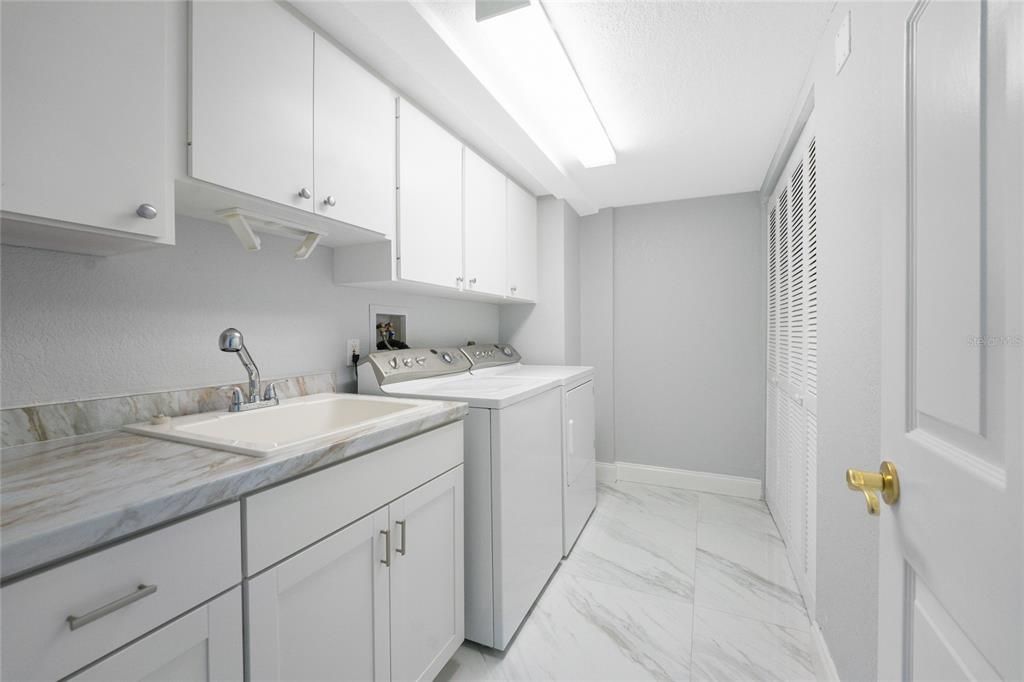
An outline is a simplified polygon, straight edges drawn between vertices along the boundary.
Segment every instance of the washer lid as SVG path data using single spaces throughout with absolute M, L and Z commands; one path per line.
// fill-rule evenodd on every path
M 495 409 L 502 409 L 533 397 L 546 391 L 559 388 L 561 383 L 551 378 L 502 376 L 493 377 L 465 374 L 455 376 L 415 380 L 380 387 L 388 395 L 397 396 L 440 399 L 467 402 L 472 407 Z

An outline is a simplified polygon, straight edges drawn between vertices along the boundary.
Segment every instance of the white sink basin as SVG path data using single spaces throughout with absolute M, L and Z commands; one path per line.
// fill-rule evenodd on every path
M 295 446 L 323 439 L 334 439 L 347 433 L 372 426 L 399 413 L 427 405 L 428 401 L 406 400 L 358 395 L 326 393 L 282 400 L 279 405 L 245 412 L 214 412 L 173 418 L 162 424 L 141 423 L 125 426 L 124 431 L 258 457 L 265 457 Z

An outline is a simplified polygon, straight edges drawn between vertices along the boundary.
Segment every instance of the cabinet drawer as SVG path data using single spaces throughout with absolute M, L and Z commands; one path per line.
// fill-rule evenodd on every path
M 251 576 L 406 493 L 463 462 L 463 427 L 460 421 L 311 474 L 244 499 L 246 522 L 246 575 Z
M 2 601 L 2 678 L 14 680 L 56 679 L 71 673 L 241 581 L 241 538 L 239 505 L 235 503 L 161 529 L 4 587 L 0 593 Z M 99 609 L 131 595 L 138 598 L 99 616 Z M 140 586 L 155 586 L 156 590 L 143 590 Z

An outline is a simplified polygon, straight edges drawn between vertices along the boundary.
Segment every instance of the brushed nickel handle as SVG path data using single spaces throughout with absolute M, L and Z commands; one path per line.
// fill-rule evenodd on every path
M 323 202 L 324 204 L 330 207 L 334 207 L 336 204 L 336 198 L 332 195 L 328 195 Z
M 298 196 L 304 199 L 307 199 L 311 198 L 311 194 L 307 187 L 302 187 L 298 192 Z
M 391 534 L 389 530 L 380 530 L 379 532 L 385 536 L 385 558 L 379 561 L 389 568 L 391 565 Z
M 157 217 L 158 213 L 155 207 L 148 203 L 144 203 L 137 206 L 136 214 L 140 217 L 149 220 L 151 220 Z
M 71 631 L 75 630 L 84 626 L 146 597 L 153 594 L 157 591 L 157 585 L 148 585 L 140 584 L 135 592 L 105 604 L 81 616 L 69 615 L 66 620 Z
M 396 549 L 397 553 L 404 556 L 406 553 L 406 520 L 402 520 L 395 523 L 401 528 L 400 539 L 401 543 L 400 547 Z

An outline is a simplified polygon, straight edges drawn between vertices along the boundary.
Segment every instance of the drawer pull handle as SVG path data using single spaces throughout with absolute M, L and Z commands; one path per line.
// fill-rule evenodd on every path
M 385 541 L 385 557 L 379 561 L 387 567 L 391 567 L 391 553 L 392 549 L 391 542 L 391 534 L 389 530 L 379 530 L 380 534 L 384 535 Z
M 153 594 L 157 591 L 157 585 L 139 585 L 135 592 L 115 600 L 97 608 L 81 616 L 70 615 L 66 618 L 71 631 L 75 630 L 146 597 Z
M 401 546 L 395 550 L 397 553 L 404 556 L 406 553 L 406 520 L 402 520 L 395 523 L 400 527 L 401 531 L 400 536 Z

